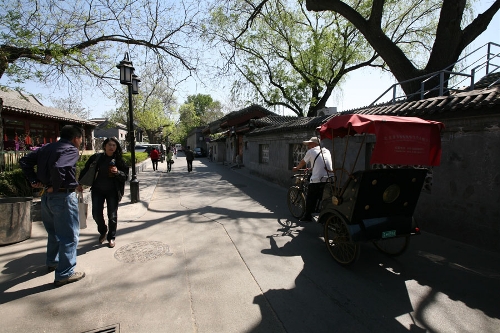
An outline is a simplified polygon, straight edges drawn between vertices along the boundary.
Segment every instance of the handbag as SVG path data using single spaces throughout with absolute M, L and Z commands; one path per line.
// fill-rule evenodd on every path
M 97 176 L 97 163 L 101 155 L 102 154 L 97 154 L 96 158 L 91 164 L 89 168 L 82 178 L 78 181 L 80 185 L 92 186 L 94 181 Z
M 83 192 L 78 192 L 78 203 L 79 221 L 80 229 L 85 229 L 87 226 L 86 222 L 88 214 L 88 204 L 84 202 L 83 196 Z

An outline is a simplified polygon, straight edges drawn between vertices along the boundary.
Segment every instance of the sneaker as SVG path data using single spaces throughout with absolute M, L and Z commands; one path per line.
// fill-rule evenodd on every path
M 109 248 L 114 248 L 115 246 L 115 241 L 116 240 L 112 239 L 110 240 L 109 241 Z
M 85 277 L 85 273 L 83 272 L 74 272 L 71 276 L 65 279 L 59 280 L 54 280 L 54 285 L 57 287 L 62 286 L 66 284 L 76 282 L 84 278 Z
M 101 244 L 105 241 L 106 237 L 106 234 L 101 234 L 99 237 L 99 243 Z

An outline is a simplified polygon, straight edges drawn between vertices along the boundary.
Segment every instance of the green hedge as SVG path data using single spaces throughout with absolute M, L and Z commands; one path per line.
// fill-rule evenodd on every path
M 30 197 L 34 195 L 33 191 L 37 192 L 40 190 L 33 190 L 27 181 L 21 169 L 19 167 L 17 170 L 11 171 L 0 172 L 0 197 Z M 76 166 L 76 174 L 78 179 L 81 170 L 84 168 L 86 161 L 93 155 L 82 155 Z M 134 154 L 138 164 L 144 161 L 148 158 L 148 154 L 144 152 Z M 130 152 L 122 154 L 127 165 L 131 166 L 130 159 L 131 161 Z
M 27 181 L 21 169 L 17 169 L 13 171 L 3 172 L 0 173 L 0 197 L 29 197 L 33 196 L 32 188 Z

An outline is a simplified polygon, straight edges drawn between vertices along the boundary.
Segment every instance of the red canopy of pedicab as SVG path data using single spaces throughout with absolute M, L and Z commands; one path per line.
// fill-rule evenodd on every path
M 375 134 L 376 138 L 376 142 L 370 162 L 372 164 L 378 163 L 385 164 L 435 166 L 440 164 L 441 154 L 441 144 L 440 131 L 444 128 L 444 124 L 434 121 L 429 121 L 414 117 L 407 117 L 372 115 L 365 115 L 351 114 L 335 116 L 319 127 L 320 137 L 331 139 L 335 137 L 343 137 L 347 135 L 364 134 L 362 133 Z

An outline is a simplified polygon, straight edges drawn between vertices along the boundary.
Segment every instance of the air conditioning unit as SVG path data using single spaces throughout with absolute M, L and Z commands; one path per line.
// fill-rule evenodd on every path
M 337 113 L 337 107 L 326 107 L 318 111 L 318 116 L 332 115 L 336 113 Z

